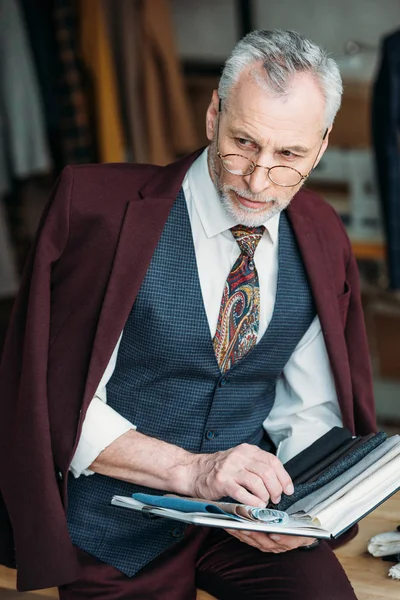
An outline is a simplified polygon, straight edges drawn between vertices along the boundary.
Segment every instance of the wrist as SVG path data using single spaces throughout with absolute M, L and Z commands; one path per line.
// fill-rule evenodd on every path
M 173 480 L 174 478 L 174 485 L 178 493 L 184 496 L 197 497 L 196 484 L 200 470 L 201 461 L 204 459 L 204 455 L 200 454 L 196 454 L 184 451 L 185 453 L 179 463 L 175 466 Z
M 298 548 L 304 551 L 310 551 L 316 548 L 321 544 L 323 540 L 321 539 L 316 539 L 314 542 L 309 545 L 303 546 L 301 546 Z

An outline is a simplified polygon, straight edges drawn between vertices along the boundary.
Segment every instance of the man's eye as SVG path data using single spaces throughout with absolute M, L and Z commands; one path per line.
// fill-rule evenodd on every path
M 297 155 L 292 152 L 288 150 L 282 150 L 280 154 L 286 158 L 298 158 L 298 155 Z
M 236 138 L 238 143 L 243 146 L 248 147 L 253 147 L 255 146 L 254 142 L 251 141 L 244 138 Z

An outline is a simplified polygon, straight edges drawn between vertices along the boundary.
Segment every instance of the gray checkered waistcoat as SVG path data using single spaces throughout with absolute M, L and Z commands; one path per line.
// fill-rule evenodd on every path
M 190 224 L 183 191 L 179 192 L 144 280 L 125 326 L 115 370 L 107 386 L 107 400 L 110 406 L 136 425 L 140 432 L 172 443 L 196 453 L 224 450 L 244 442 L 263 445 L 263 423 L 274 403 L 276 381 L 296 346 L 309 327 L 315 315 L 315 308 L 297 245 L 285 212 L 281 216 L 279 230 L 279 266 L 275 307 L 268 329 L 258 344 L 225 375 L 221 374 L 215 357 L 198 275 Z M 110 506 L 113 494 L 128 495 L 139 491 L 152 492 L 156 491 L 96 474 L 91 476 L 69 477 L 68 526 L 73 543 L 82 549 L 131 577 L 163 551 L 183 537 L 185 525 L 165 519 L 149 519 L 134 511 Z

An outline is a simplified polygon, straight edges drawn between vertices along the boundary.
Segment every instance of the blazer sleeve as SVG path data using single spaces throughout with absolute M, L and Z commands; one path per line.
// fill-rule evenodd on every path
M 25 268 L 19 293 L 15 303 L 5 344 L 0 371 L 0 491 L 13 530 L 16 562 L 18 566 L 18 589 L 23 590 L 50 586 L 74 580 L 77 576 L 78 566 L 68 533 L 66 520 L 54 467 L 50 437 L 50 430 L 46 380 L 49 344 L 51 301 L 51 275 L 52 265 L 59 260 L 68 241 L 70 204 L 73 186 L 73 170 L 68 166 L 59 179 L 42 217 L 37 235 Z M 2 555 L 7 557 L 7 549 L 3 549 Z M 55 524 L 47 528 L 48 523 Z

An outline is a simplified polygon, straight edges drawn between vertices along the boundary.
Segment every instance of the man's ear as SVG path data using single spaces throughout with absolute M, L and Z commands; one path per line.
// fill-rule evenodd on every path
M 215 134 L 215 130 L 217 121 L 217 117 L 219 112 L 219 107 L 220 101 L 217 90 L 214 90 L 212 94 L 211 100 L 206 114 L 206 133 L 208 140 L 212 140 Z

